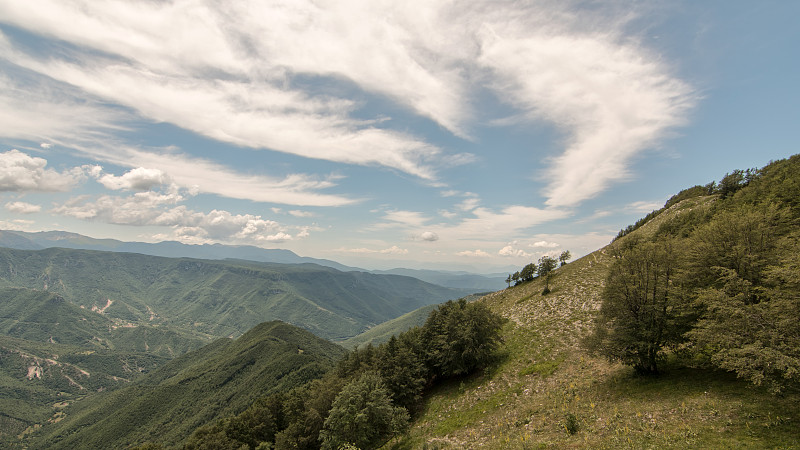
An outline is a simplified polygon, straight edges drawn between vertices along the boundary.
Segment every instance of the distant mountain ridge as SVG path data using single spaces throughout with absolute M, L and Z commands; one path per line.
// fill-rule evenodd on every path
M 368 328 L 425 305 L 462 297 L 464 291 L 433 285 L 414 278 L 396 275 L 377 275 L 361 272 L 345 272 L 313 264 L 283 264 L 159 257 L 132 253 L 53 248 L 35 251 L 0 248 L 0 287 L 19 287 L 55 292 L 70 302 L 90 310 L 102 308 L 105 316 L 124 324 L 166 325 L 192 334 L 198 333 L 218 337 L 241 334 L 264 320 L 281 320 L 299 326 L 327 339 L 344 339 L 362 332 Z
M 165 241 L 157 243 L 129 242 L 112 239 L 97 239 L 74 233 L 60 231 L 30 232 L 4 230 L 0 232 L 0 246 L 25 250 L 35 250 L 55 247 L 77 249 L 145 254 L 146 255 L 168 257 L 179 257 L 220 260 L 229 259 L 238 259 L 273 263 L 294 264 L 311 263 L 344 271 L 363 271 L 363 269 L 351 267 L 333 261 L 300 256 L 289 250 L 281 249 L 268 249 L 252 246 L 239 246 L 216 244 L 191 245 L 173 241 Z
M 252 246 L 244 246 L 213 244 L 191 245 L 173 241 L 166 241 L 157 243 L 129 242 L 112 239 L 97 239 L 74 233 L 61 231 L 29 232 L 6 230 L 0 230 L 0 247 L 24 250 L 37 250 L 55 247 L 77 249 L 134 253 L 165 257 L 182 257 L 202 259 L 221 260 L 230 259 L 283 264 L 297 264 L 310 263 L 332 268 L 345 272 L 356 271 L 383 274 L 410 276 L 426 282 L 450 288 L 462 289 L 473 293 L 499 290 L 505 287 L 505 275 L 483 275 L 464 272 L 396 268 L 389 270 L 370 270 L 349 266 L 330 260 L 299 256 L 290 250 L 282 249 L 268 249 Z

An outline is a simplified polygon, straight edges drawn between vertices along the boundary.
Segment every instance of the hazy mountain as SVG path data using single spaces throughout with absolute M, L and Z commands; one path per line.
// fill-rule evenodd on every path
M 463 291 L 437 286 L 409 277 L 394 275 L 377 275 L 361 272 L 345 272 L 312 264 L 293 265 L 155 257 L 141 254 L 51 248 L 37 251 L 0 249 L 0 287 L 21 287 L 51 291 L 86 309 L 102 310 L 104 316 L 121 325 L 136 324 L 165 325 L 191 333 L 219 336 L 240 335 L 260 322 L 277 319 L 302 327 L 324 338 L 339 339 L 351 337 L 373 326 L 425 305 L 437 303 L 463 296 Z
M 37 232 L 7 231 L 0 231 L 0 246 L 11 248 L 29 250 L 58 247 L 63 248 L 136 253 L 166 257 L 182 257 L 202 259 L 238 259 L 265 262 L 289 264 L 311 263 L 334 268 L 341 271 L 362 270 L 343 265 L 333 261 L 299 256 L 290 250 L 280 249 L 268 249 L 252 246 L 240 246 L 213 244 L 191 245 L 173 241 L 166 241 L 157 243 L 127 242 L 111 239 L 97 239 L 70 232 L 58 231 Z
M 96 239 L 74 233 L 59 231 L 38 232 L 0 231 L 0 247 L 29 250 L 59 247 L 65 248 L 135 253 L 166 257 L 182 257 L 217 260 L 230 259 L 272 263 L 293 264 L 311 263 L 344 271 L 358 271 L 382 274 L 410 276 L 432 284 L 463 290 L 469 293 L 492 291 L 505 287 L 505 275 L 479 275 L 466 272 L 450 271 L 420 270 L 399 268 L 388 270 L 368 270 L 347 266 L 334 261 L 300 256 L 289 250 L 281 249 L 268 249 L 252 246 L 238 246 L 215 244 L 192 245 L 171 241 L 155 243 L 127 242 L 111 239 Z
M 466 272 L 453 271 L 455 272 L 445 271 L 423 270 L 399 268 L 388 270 L 373 270 L 372 273 L 381 274 L 391 274 L 409 276 L 434 284 L 447 287 L 471 290 L 474 292 L 486 292 L 495 291 L 506 287 L 505 279 L 508 275 L 479 275 Z

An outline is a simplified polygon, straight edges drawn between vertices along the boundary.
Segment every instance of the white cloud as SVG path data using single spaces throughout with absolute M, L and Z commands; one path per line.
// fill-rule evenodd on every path
M 463 211 L 471 211 L 478 207 L 480 203 L 480 199 L 476 198 L 468 198 L 455 206 L 459 209 Z
M 425 231 L 415 237 L 420 240 L 430 242 L 434 242 L 439 240 L 439 236 L 437 233 L 430 231 Z
M 295 210 L 291 210 L 290 209 L 289 214 L 295 217 L 302 218 L 313 217 L 314 213 L 307 211 Z
M 199 0 L 166 3 L 115 1 L 102 2 L 41 0 L 0 4 L 0 15 L 6 23 L 71 44 L 66 51 L 41 57 L 3 38 L 3 55 L 11 62 L 75 87 L 83 93 L 65 95 L 74 106 L 79 98 L 102 98 L 126 106 L 148 120 L 167 122 L 212 138 L 242 146 L 270 149 L 308 157 L 361 165 L 381 165 L 429 179 L 436 177 L 436 166 L 476 160 L 470 155 L 446 155 L 437 147 L 403 131 L 392 130 L 383 116 L 364 120 L 353 114 L 361 105 L 342 97 L 342 91 L 355 88 L 386 98 L 466 139 L 477 120 L 496 121 L 475 111 L 476 96 L 487 87 L 516 110 L 525 122 L 548 120 L 565 133 L 564 151 L 552 159 L 547 173 L 553 184 L 547 192 L 549 206 L 571 206 L 595 195 L 611 183 L 629 177 L 628 164 L 633 156 L 655 145 L 672 128 L 682 124 L 686 113 L 695 101 L 689 86 L 671 76 L 665 64 L 622 33 L 625 22 L 637 13 L 627 8 L 584 9 L 574 2 L 534 2 L 494 1 L 454 2 L 359 0 L 322 3 L 241 1 L 221 7 Z M 31 135 L 37 134 L 36 127 L 62 133 L 77 121 L 62 106 L 44 117 L 46 123 L 7 117 Z M 91 100 L 81 128 L 100 128 L 116 122 Z M 298 76 L 324 79 L 336 88 L 319 93 L 306 91 Z
M 471 257 L 478 257 L 482 258 L 491 256 L 490 254 L 482 250 L 478 249 L 477 249 L 473 251 L 461 251 L 456 253 L 456 256 Z
M 9 202 L 5 204 L 5 207 L 8 211 L 21 214 L 30 214 L 35 213 L 41 211 L 41 206 L 32 204 L 25 202 L 18 202 Z
M 48 143 L 42 143 L 41 142 L 40 147 L 44 149 L 48 149 L 52 148 L 52 144 Z
M 689 86 L 670 75 L 665 65 L 629 37 L 620 36 L 622 24 L 595 15 L 557 14 L 532 5 L 524 19 L 501 10 L 481 30 L 481 63 L 493 73 L 493 85 L 495 92 L 530 120 L 545 120 L 554 124 L 566 134 L 566 151 L 553 159 L 547 174 L 552 183 L 547 192 L 549 206 L 571 206 L 596 195 L 613 182 L 629 177 L 628 164 L 633 156 L 655 145 L 670 129 L 683 124 L 687 112 L 696 101 Z
M 624 210 L 631 211 L 641 213 L 649 213 L 655 210 L 657 210 L 663 207 L 664 202 L 641 201 L 637 201 L 626 206 Z
M 274 221 L 250 214 L 236 214 L 222 210 L 213 210 L 207 213 L 192 210 L 178 203 L 184 200 L 184 196 L 178 192 L 163 193 L 151 191 L 137 193 L 131 196 L 115 196 L 105 195 L 92 200 L 86 196 L 76 197 L 52 209 L 53 213 L 80 219 L 122 225 L 168 227 L 172 229 L 173 239 L 194 243 L 213 242 L 246 243 L 250 244 L 287 242 L 293 239 L 286 226 Z M 299 237 L 308 237 L 310 227 L 301 227 Z
M 0 220 L 0 229 L 6 230 L 25 231 L 30 231 L 30 226 L 34 224 L 33 221 L 17 219 L 17 220 L 8 221 Z
M 570 213 L 564 210 L 548 209 L 543 209 L 518 205 L 513 205 L 504 208 L 499 212 L 495 212 L 486 208 L 477 208 L 472 211 L 472 216 L 465 219 L 455 226 L 447 227 L 448 236 L 456 236 L 461 239 L 469 238 L 476 239 L 500 239 L 514 236 L 523 231 L 536 225 L 567 217 Z
M 269 235 L 264 238 L 266 241 L 278 243 L 286 242 L 287 241 L 292 240 L 292 236 L 286 233 L 282 232 L 279 232 L 273 235 Z
M 376 14 L 382 16 L 386 12 L 347 4 L 313 5 L 294 2 L 281 6 L 247 2 L 229 5 L 223 11 L 198 1 L 166 4 L 115 2 L 81 5 L 55 1 L 37 5 L 0 5 L 0 16 L 14 25 L 75 44 L 61 60 L 53 54 L 46 58 L 19 50 L 6 40 L 5 56 L 14 63 L 81 89 L 91 95 L 125 105 L 149 120 L 168 122 L 218 140 L 242 146 L 271 149 L 307 157 L 354 164 L 387 166 L 424 178 L 433 178 L 434 170 L 430 163 L 440 156 L 439 148 L 408 134 L 381 127 L 379 122 L 353 118 L 350 114 L 358 105 L 351 101 L 326 94 L 312 96 L 294 87 L 293 74 L 308 74 L 352 80 L 366 90 L 391 97 L 459 132 L 458 119 L 451 117 L 464 115 L 456 91 L 463 83 L 450 83 L 448 79 L 459 75 L 457 69 L 424 67 L 417 56 L 420 35 L 409 35 L 405 25 L 415 26 L 419 19 L 412 7 L 400 13 L 403 17 L 386 16 L 386 20 L 373 20 Z M 413 42 L 397 40 L 401 34 L 415 37 Z M 446 163 L 470 158 L 447 156 Z
M 502 256 L 511 257 L 530 257 L 530 254 L 520 249 L 517 249 L 510 245 L 504 247 L 498 251 L 498 255 Z
M 13 79 L 0 71 L 0 135 L 7 138 L 37 141 L 48 140 L 39 146 L 44 149 L 50 149 L 55 141 L 66 139 L 81 142 L 100 137 L 107 137 L 110 131 L 122 129 L 121 123 L 129 117 L 125 113 L 102 103 L 92 96 L 72 86 L 54 81 L 45 74 L 27 76 L 23 83 Z M 8 51 L 8 44 L 0 30 L 0 62 Z
M 439 209 L 438 214 L 444 218 L 448 219 L 452 219 L 458 216 L 458 214 L 454 212 L 446 210 L 440 210 Z
M 381 254 L 400 255 L 404 255 L 410 252 L 406 249 L 401 248 L 395 245 L 391 247 L 379 250 L 366 248 L 354 248 L 350 249 L 344 248 L 340 248 L 334 251 L 346 253 L 363 254 Z
M 538 241 L 531 244 L 530 245 L 531 247 L 550 248 L 554 248 L 559 247 L 560 244 L 554 242 L 550 242 L 543 240 L 542 241 Z
M 316 191 L 333 187 L 339 177 L 333 176 L 322 179 L 304 174 L 291 173 L 279 178 L 241 173 L 223 165 L 205 159 L 197 158 L 168 149 L 156 152 L 150 152 L 128 147 L 116 147 L 113 152 L 91 147 L 82 147 L 81 150 L 94 157 L 113 164 L 128 167 L 145 167 L 158 168 L 162 173 L 169 174 L 169 179 L 192 195 L 201 193 L 213 194 L 229 198 L 303 206 L 340 206 L 353 204 L 358 201 L 343 196 L 323 194 Z
M 46 168 L 47 162 L 44 158 L 33 157 L 14 149 L 0 154 L 0 191 L 25 192 L 60 192 L 67 191 L 87 178 L 83 168 L 74 168 L 67 171 L 61 172 Z
M 409 253 L 407 249 L 404 249 L 397 246 L 393 246 L 391 247 L 386 249 L 380 250 L 380 253 L 384 254 L 401 255 L 407 254 Z
M 151 169 L 138 167 L 118 177 L 112 174 L 107 174 L 98 178 L 98 182 L 109 189 L 116 190 L 126 190 L 145 191 L 170 183 L 171 179 L 167 174 L 158 169 Z
M 376 225 L 376 228 L 405 227 L 411 227 L 418 228 L 424 226 L 429 220 L 423 213 L 414 211 L 399 210 L 391 211 L 385 213 L 383 219 L 386 222 Z

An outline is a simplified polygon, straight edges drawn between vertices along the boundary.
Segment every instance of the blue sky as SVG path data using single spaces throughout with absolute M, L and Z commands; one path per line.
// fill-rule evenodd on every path
M 259 245 L 368 268 L 406 267 L 501 272 L 567 249 L 578 257 L 606 245 L 617 231 L 658 207 L 680 189 L 717 180 L 732 170 L 761 166 L 796 153 L 800 135 L 800 57 L 800 1 L 579 2 L 563 1 L 383 1 L 285 2 L 0 0 L 0 229 L 65 230 L 100 238 Z

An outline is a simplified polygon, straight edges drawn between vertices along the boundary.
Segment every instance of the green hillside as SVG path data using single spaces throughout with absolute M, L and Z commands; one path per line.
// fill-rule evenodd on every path
M 178 332 L 165 327 L 160 328 L 146 325 L 130 326 L 120 326 L 118 321 L 112 320 L 102 313 L 77 306 L 67 301 L 61 296 L 52 292 L 20 288 L 0 288 L 0 335 L 8 336 L 35 342 L 72 345 L 82 347 L 86 350 L 112 349 L 130 352 L 150 353 L 166 357 L 172 357 L 197 348 L 208 342 L 208 337 Z
M 340 271 L 311 264 L 295 265 L 264 264 L 164 258 L 128 253 L 115 253 L 51 248 L 38 251 L 26 251 L 0 248 L 0 287 L 20 287 L 50 291 L 79 306 L 100 312 L 119 326 L 135 324 L 168 325 L 197 335 L 237 336 L 263 321 L 276 319 L 297 325 L 325 338 L 340 339 L 353 336 L 370 327 L 425 305 L 460 297 L 460 291 L 432 285 L 409 277 Z
M 59 420 L 63 415 L 63 408 L 75 400 L 97 392 L 114 389 L 127 384 L 133 379 L 165 363 L 168 359 L 150 354 L 102 350 L 87 350 L 79 346 L 34 342 L 0 335 L 0 445 L 14 440 L 17 435 L 52 420 Z
M 235 340 L 225 338 L 177 358 L 121 389 L 96 395 L 75 403 L 65 410 L 65 417 L 60 422 L 46 427 L 31 442 L 31 448 L 119 448 L 150 441 L 174 445 L 188 437 L 195 428 L 225 416 L 241 412 L 256 399 L 272 393 L 285 391 L 317 377 L 332 367 L 333 362 L 344 354 L 344 349 L 314 336 L 306 331 L 281 322 L 267 322 L 259 325 Z
M 104 316 L 69 303 L 60 296 L 51 292 L 17 288 L 0 289 L 0 417 L 0 442 L 23 431 L 29 427 L 61 417 L 63 408 L 70 403 L 94 392 L 110 390 L 125 385 L 140 375 L 161 365 L 176 355 L 198 348 L 205 343 L 205 339 L 151 326 L 120 327 Z
M 544 282 L 540 278 L 484 297 L 480 301 L 510 320 L 504 329 L 505 357 L 495 368 L 467 381 L 446 385 L 431 392 L 424 411 L 404 437 L 385 446 L 392 449 L 449 448 L 529 449 L 536 448 L 800 448 L 800 388 L 798 384 L 800 297 L 798 230 L 800 214 L 800 156 L 774 163 L 754 173 L 731 173 L 718 184 L 683 190 L 661 210 L 623 231 L 613 244 L 556 270 L 550 282 L 551 293 L 543 296 Z M 641 375 L 631 365 L 602 357 L 603 353 L 614 354 L 614 348 L 602 348 L 591 354 L 586 346 L 601 313 L 610 314 L 603 306 L 610 273 L 629 256 L 621 250 L 662 244 L 672 239 L 682 256 L 677 262 L 675 285 L 684 308 L 695 308 L 695 315 L 687 319 L 694 332 L 674 335 L 676 344 L 666 345 L 658 351 L 659 374 Z M 703 270 L 728 264 L 734 255 L 742 255 L 741 267 L 761 272 L 736 272 L 753 277 L 750 282 L 729 283 L 730 277 L 702 279 Z M 742 236 L 759 229 L 760 240 L 723 240 L 731 228 Z M 751 215 L 764 210 L 778 212 L 739 228 Z M 748 292 L 758 299 L 748 301 L 735 290 L 750 286 L 759 288 Z M 623 316 L 603 325 L 618 334 Z M 704 264 L 689 264 L 701 257 Z M 729 302 L 717 306 L 718 298 Z

